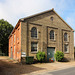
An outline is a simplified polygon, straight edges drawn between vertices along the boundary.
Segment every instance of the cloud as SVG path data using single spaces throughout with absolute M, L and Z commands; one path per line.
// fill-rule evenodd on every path
M 75 21 L 73 17 L 67 17 L 66 20 L 69 25 L 73 28 L 74 28 Z
M 61 10 L 62 9 L 66 8 L 64 6 L 66 5 L 63 6 L 62 4 L 65 3 L 65 0 L 54 0 L 56 1 L 48 0 L 4 0 L 0 2 L 0 19 L 3 18 L 9 22 L 13 25 L 15 26 L 19 18 L 22 18 L 27 16 L 32 15 L 36 13 L 42 12 L 43 11 L 48 10 L 52 8 L 54 8 L 58 10 L 60 10 L 60 8 L 59 8 L 61 4 Z M 59 1 L 59 5 L 58 4 Z
M 5 2 L 1 2 L 0 5 L 0 12 L 1 10 L 0 14 L 0 18 L 3 18 L 7 20 L 12 24 L 14 25 L 16 22 L 17 20 L 18 22 L 18 19 L 23 17 L 31 15 L 39 12 L 44 11 L 44 8 L 46 4 L 49 4 L 48 2 L 50 1 L 48 0 L 49 1 L 43 0 L 39 1 L 41 0 L 6 0 Z M 50 7 L 51 7 L 52 4 L 50 4 Z
M 74 0 L 70 1 L 72 0 L 0 0 L 0 19 L 2 19 L 2 18 L 6 20 L 11 24 L 14 26 L 16 25 L 17 21 L 21 18 L 35 14 L 40 12 L 48 10 L 52 8 L 54 8 L 57 13 L 70 25 L 73 29 L 75 29 L 75 25 L 74 27 L 75 21 L 74 22 L 75 18 L 75 15 L 74 17 L 75 13 L 75 9 L 74 11 L 75 3 L 75 1 Z
M 74 23 L 75 24 L 74 16 L 72 16 L 73 14 L 71 16 L 69 15 L 71 17 L 67 17 L 66 20 L 69 25 L 74 29 L 75 27 Z M 75 31 L 74 33 L 74 47 L 75 45 Z

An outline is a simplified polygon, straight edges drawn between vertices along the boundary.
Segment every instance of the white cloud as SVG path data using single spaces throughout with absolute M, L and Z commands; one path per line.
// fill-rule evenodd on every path
M 73 28 L 74 28 L 75 21 L 73 17 L 67 17 L 66 20 L 69 25 Z
M 73 5 L 73 1 L 69 0 L 68 1 L 64 0 L 2 0 L 4 1 L 0 1 L 0 19 L 2 19 L 2 18 L 6 20 L 14 26 L 16 25 L 17 21 L 21 18 L 31 15 L 38 13 L 43 11 L 48 10 L 52 8 L 54 8 L 59 15 L 63 17 L 63 14 L 65 14 L 64 18 L 66 15 L 66 14 L 63 12 L 67 11 L 65 12 L 69 13 L 68 10 L 72 11 L 71 10 L 72 10 L 74 6 Z M 67 15 L 68 17 L 66 17 L 66 20 L 69 25 L 71 25 L 72 28 L 75 28 L 74 26 L 75 22 L 74 23 L 75 18 L 74 14 L 75 16 L 75 11 L 74 13 L 72 12 L 71 11 L 70 15 Z M 71 7 L 72 5 L 72 9 Z
M 65 0 L 60 0 L 62 1 L 56 0 L 55 1 L 49 0 L 5 0 L 5 2 L 1 2 L 0 5 L 0 19 L 3 18 L 8 21 L 13 25 L 15 26 L 19 18 L 22 18 L 36 13 L 44 11 L 49 9 L 54 8 L 58 10 L 60 10 L 59 7 L 62 3 L 64 3 Z M 64 8 L 62 5 L 61 8 Z M 59 6 L 58 4 L 59 1 Z
M 75 21 L 73 17 L 75 16 L 72 16 L 73 14 L 71 16 L 66 18 L 67 23 L 74 29 L 75 27 L 74 23 L 75 25 Z M 75 45 L 75 32 L 74 34 L 74 47 Z
M 4 3 L 0 3 L 0 12 L 1 10 L 0 14 L 0 18 L 3 18 L 7 20 L 12 24 L 15 25 L 13 24 L 17 23 L 18 19 L 23 17 L 37 13 L 45 9 L 43 8 L 46 6 L 44 6 L 48 1 L 46 3 L 46 0 L 6 0 L 6 2 Z M 50 5 L 51 5 L 51 4 L 50 3 Z

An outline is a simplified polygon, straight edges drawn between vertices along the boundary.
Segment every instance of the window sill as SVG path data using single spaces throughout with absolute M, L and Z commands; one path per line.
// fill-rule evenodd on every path
M 36 39 L 39 37 L 32 37 L 30 38 Z
M 65 54 L 69 54 L 69 52 L 64 52 Z
M 64 41 L 65 43 L 69 43 L 69 41 Z
M 34 51 L 30 53 L 35 54 L 38 53 L 36 52 L 38 51 Z
M 56 40 L 52 39 L 49 40 L 51 41 L 55 41 L 56 43 Z
M 40 40 L 37 38 L 30 38 L 33 40 Z

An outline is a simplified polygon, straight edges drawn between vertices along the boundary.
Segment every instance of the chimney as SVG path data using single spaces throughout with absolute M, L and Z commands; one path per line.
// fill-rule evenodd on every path
M 51 9 L 54 10 L 54 8 Z

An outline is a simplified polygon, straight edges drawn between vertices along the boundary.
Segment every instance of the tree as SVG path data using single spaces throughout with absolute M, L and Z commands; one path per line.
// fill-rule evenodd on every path
M 8 55 L 8 38 L 13 28 L 13 26 L 6 21 L 3 20 L 5 19 L 1 19 L 0 22 L 0 50 L 3 51 L 1 52 L 6 54 L 4 55 Z

